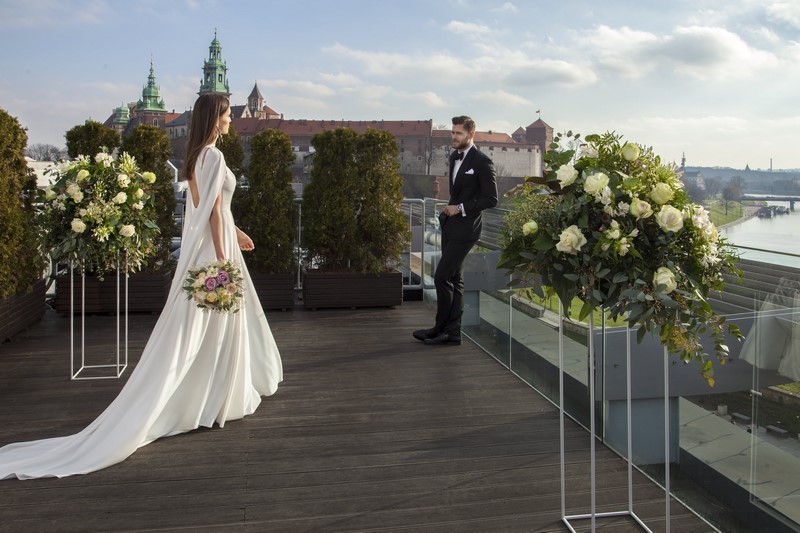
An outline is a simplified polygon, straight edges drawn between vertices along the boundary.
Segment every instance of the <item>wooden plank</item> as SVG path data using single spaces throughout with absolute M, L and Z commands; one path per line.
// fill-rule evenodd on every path
M 431 324 L 433 310 L 420 301 L 394 309 L 376 309 L 273 312 L 267 314 L 284 361 L 285 379 L 274 396 L 264 399 L 256 414 L 222 428 L 203 429 L 153 442 L 123 462 L 93 474 L 62 479 L 0 481 L 0 531 L 188 530 L 205 532 L 386 531 L 565 531 L 559 519 L 560 499 L 558 414 L 553 406 L 473 345 L 431 348 L 411 338 L 411 331 Z M 69 318 L 48 310 L 44 320 L 0 348 L 0 443 L 61 435 L 80 430 L 112 400 L 127 379 L 86 382 L 68 381 Z M 589 505 L 589 437 L 583 429 L 568 421 L 566 430 L 567 501 L 578 510 Z M 626 502 L 627 466 L 605 446 L 597 447 L 598 501 L 602 509 L 620 509 Z M 637 507 L 655 529 L 664 529 L 663 492 L 637 472 L 634 479 Z M 93 356 L 102 357 L 114 348 L 114 317 L 94 316 L 91 323 Z M 157 316 L 135 315 L 130 324 L 132 367 L 136 362 Z M 674 501 L 672 529 L 683 531 L 708 531 L 708 526 Z M 639 531 L 638 527 L 625 517 L 605 521 L 608 531 Z

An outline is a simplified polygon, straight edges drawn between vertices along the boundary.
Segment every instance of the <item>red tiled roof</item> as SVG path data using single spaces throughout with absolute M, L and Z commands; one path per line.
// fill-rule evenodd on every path
M 290 136 L 297 135 L 310 135 L 329 130 L 346 127 L 363 134 L 369 128 L 388 131 L 399 136 L 430 136 L 432 125 L 432 120 L 402 120 L 398 121 L 376 120 L 321 120 L 299 119 L 274 119 L 260 120 L 256 118 L 234 118 L 232 121 L 239 135 L 251 135 L 268 128 L 280 130 Z
M 529 125 L 528 128 L 552 128 L 540 118 L 534 122 Z

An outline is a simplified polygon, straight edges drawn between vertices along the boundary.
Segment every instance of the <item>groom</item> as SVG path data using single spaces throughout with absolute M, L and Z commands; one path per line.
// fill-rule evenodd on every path
M 482 228 L 482 210 L 496 206 L 498 194 L 496 184 L 495 170 L 492 160 L 473 144 L 476 126 L 474 121 L 468 116 L 457 116 L 452 119 L 452 151 L 449 161 L 450 202 L 439 215 L 441 230 L 441 255 L 434 276 L 437 299 L 436 321 L 433 328 L 414 331 L 413 336 L 429 345 L 461 344 L 461 320 L 464 304 L 463 262 L 471 249 L 480 237 Z

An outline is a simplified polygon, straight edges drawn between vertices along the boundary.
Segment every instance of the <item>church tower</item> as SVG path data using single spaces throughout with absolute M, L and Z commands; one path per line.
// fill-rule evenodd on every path
M 266 118 L 264 108 L 264 98 L 259 89 L 256 82 L 253 89 L 248 97 L 247 106 L 250 112 L 251 116 L 261 119 Z
M 215 36 L 209 48 L 209 56 L 208 60 L 204 62 L 203 70 L 204 74 L 198 94 L 212 93 L 223 94 L 227 96 L 231 94 L 229 88 L 227 76 L 227 67 L 226 62 L 222 60 L 221 47 L 220 43 L 217 38 L 215 29 Z
M 148 77 L 148 81 L 142 91 L 142 98 L 136 103 L 136 112 L 161 112 L 166 113 L 167 110 L 164 101 L 160 95 L 160 88 L 156 85 L 153 62 L 151 58 L 150 72 Z
M 164 100 L 160 95 L 160 88 L 156 85 L 153 62 L 151 58 L 150 72 L 148 77 L 148 81 L 142 91 L 142 97 L 136 104 L 134 109 L 136 120 L 136 124 L 144 124 L 162 127 L 164 126 L 167 110 Z

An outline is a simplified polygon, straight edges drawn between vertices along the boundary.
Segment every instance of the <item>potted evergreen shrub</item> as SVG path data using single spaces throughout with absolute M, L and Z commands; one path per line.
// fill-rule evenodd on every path
M 25 130 L 15 117 L 10 116 L 5 110 L 0 109 L 0 203 L 0 227 L 4 233 L 0 243 L 0 292 L 0 343 L 41 319 L 45 311 L 45 282 L 42 278 L 44 267 L 43 257 L 37 245 L 37 231 L 34 202 L 36 185 L 35 175 L 28 170 L 24 152 L 27 142 Z
M 409 242 L 410 235 L 405 218 L 399 210 L 402 198 L 396 138 L 390 133 L 371 129 L 360 135 L 346 127 L 315 135 L 312 141 L 315 151 L 310 182 L 304 191 L 303 221 L 306 268 L 303 286 L 305 308 L 394 306 L 402 304 L 402 273 L 398 270 L 400 255 Z
M 291 309 L 294 305 L 294 297 L 296 257 L 294 242 L 297 214 L 292 183 L 291 167 L 295 159 L 289 136 L 277 130 L 267 129 L 254 136 L 251 141 L 251 157 L 247 172 L 248 186 L 238 189 L 233 201 L 232 208 L 237 225 L 252 238 L 255 244 L 255 250 L 243 253 L 255 288 L 264 309 Z

